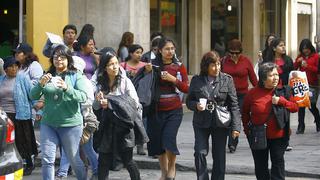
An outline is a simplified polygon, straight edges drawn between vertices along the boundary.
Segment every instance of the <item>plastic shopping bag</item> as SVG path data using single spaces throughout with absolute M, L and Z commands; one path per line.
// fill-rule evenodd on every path
M 306 74 L 305 72 L 297 71 L 292 71 L 289 75 L 289 86 L 292 87 L 293 91 L 293 98 L 297 103 L 299 107 L 309 107 L 310 109 L 310 96 L 313 96 L 310 93 L 309 87 Z

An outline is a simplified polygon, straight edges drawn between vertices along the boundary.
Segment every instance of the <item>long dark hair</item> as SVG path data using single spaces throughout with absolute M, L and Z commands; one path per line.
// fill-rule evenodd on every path
M 172 39 L 165 37 L 164 37 L 160 39 L 158 46 L 159 51 L 163 49 L 163 47 L 168 43 L 172 43 L 176 48 L 176 45 Z M 160 52 L 156 55 L 156 59 L 155 64 L 159 66 L 160 68 L 161 69 L 162 69 L 164 65 L 162 59 L 162 55 Z M 173 56 L 172 63 L 178 64 L 180 63 L 179 59 L 175 56 Z
M 262 52 L 262 59 L 265 59 L 266 57 L 267 52 L 269 48 L 269 44 L 268 40 L 271 36 L 275 38 L 278 38 L 274 35 L 276 34 L 272 34 L 272 33 L 268 35 L 265 41 L 265 46 Z
M 304 49 L 308 49 L 312 52 L 310 53 L 313 54 L 316 52 L 314 47 L 309 39 L 303 39 L 300 44 L 299 49 L 300 55 L 303 55 L 304 57 L 303 50 Z
M 143 53 L 143 47 L 141 45 L 137 44 L 133 44 L 128 47 L 128 53 L 129 53 L 128 57 L 124 60 L 128 61 L 132 58 L 130 54 L 133 53 L 139 49 L 141 49 Z
M 129 46 L 133 44 L 134 38 L 134 34 L 131 32 L 127 32 L 123 33 L 121 40 L 118 47 L 118 53 L 117 51 L 118 56 L 120 52 L 120 49 L 124 46 L 128 48 Z
M 106 94 L 110 92 L 115 90 L 119 85 L 120 87 L 121 79 L 121 72 L 119 68 L 119 74 L 117 75 L 113 84 L 110 88 L 109 85 L 110 79 L 108 75 L 108 74 L 105 69 L 108 64 L 113 57 L 116 57 L 114 50 L 103 54 L 100 58 L 100 61 L 98 69 L 98 73 L 97 78 L 98 86 L 100 86 L 100 90 L 105 92 Z
M 23 64 L 21 64 L 21 68 L 24 69 L 28 68 L 32 63 L 32 62 L 36 61 L 39 62 L 39 59 L 37 55 L 32 52 L 26 52 L 26 58 Z
M 81 31 L 77 39 L 77 43 L 76 41 L 73 45 L 74 51 L 79 51 L 81 50 L 81 46 L 86 46 L 89 41 L 90 40 L 92 39 L 95 45 L 94 32 L 95 28 L 94 27 L 92 24 L 85 24 L 81 30 Z M 81 41 L 83 42 L 80 42 Z
M 274 48 L 275 50 L 277 46 L 282 42 L 283 42 L 285 41 L 280 38 L 274 38 L 270 44 L 270 46 L 267 51 L 266 56 L 265 60 L 264 58 L 263 60 L 264 64 L 266 62 L 274 62 L 275 60 L 275 52 Z M 287 55 L 285 54 L 283 54 L 282 57 L 283 58 Z
M 53 63 L 53 58 L 55 54 L 66 56 L 68 63 L 67 68 L 67 72 L 70 72 L 75 73 L 77 71 L 75 67 L 74 68 L 74 64 L 71 51 L 70 50 L 67 46 L 63 45 L 58 45 L 53 51 L 51 58 L 50 56 L 50 61 L 51 65 L 48 71 L 48 73 L 52 73 L 50 74 L 55 75 L 56 73 L 56 68 Z

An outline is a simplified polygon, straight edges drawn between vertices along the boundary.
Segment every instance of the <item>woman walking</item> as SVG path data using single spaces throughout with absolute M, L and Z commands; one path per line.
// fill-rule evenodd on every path
M 232 138 L 238 137 L 240 133 L 241 123 L 239 108 L 237 98 L 236 91 L 232 77 L 224 73 L 220 72 L 221 68 L 220 59 L 218 53 L 215 51 L 210 51 L 203 56 L 200 66 L 201 68 L 200 75 L 196 75 L 192 78 L 186 103 L 188 108 L 194 111 L 193 120 L 193 126 L 195 137 L 194 152 L 195 163 L 198 180 L 209 180 L 206 157 L 208 155 L 209 147 L 209 138 L 211 135 L 212 141 L 212 149 L 213 165 L 211 179 L 218 180 L 225 180 L 226 149 L 226 143 L 230 128 Z M 216 104 L 222 106 L 226 106 L 231 114 L 231 123 L 225 127 L 218 126 L 220 120 L 215 114 L 214 107 Z M 206 103 L 202 104 L 200 99 L 204 99 Z
M 147 128 L 148 126 L 148 132 L 152 132 L 152 136 L 149 136 L 150 140 L 149 147 L 149 156 L 158 156 L 161 170 L 161 176 L 160 180 L 170 179 L 174 179 L 176 174 L 175 163 L 176 165 L 176 155 L 180 154 L 178 149 L 176 140 L 178 131 L 183 117 L 182 106 L 178 91 L 185 93 L 188 93 L 188 78 L 186 69 L 184 65 L 177 61 L 175 54 L 176 47 L 173 41 L 167 38 L 162 38 L 159 43 L 159 52 L 156 59 L 153 63 L 161 72 L 160 78 L 156 82 L 159 86 L 158 90 L 159 98 L 156 105 L 156 111 L 154 119 L 148 119 Z M 181 81 L 176 76 L 180 74 L 182 76 Z
M 51 66 L 48 72 L 41 77 L 39 81 L 31 91 L 31 97 L 34 99 L 39 99 L 43 94 L 45 102 L 45 105 L 43 109 L 43 116 L 41 122 L 40 133 L 42 157 L 42 175 L 45 180 L 54 180 L 54 165 L 56 153 L 56 148 L 60 143 L 64 150 L 69 161 L 79 180 L 84 180 L 87 178 L 83 163 L 79 155 L 79 144 L 82 133 L 83 119 L 80 110 L 80 103 L 87 100 L 84 78 L 81 74 L 77 72 L 73 65 L 73 61 L 71 52 L 67 46 L 59 45 L 54 49 L 52 57 L 50 58 Z
M 123 109 L 123 110 L 128 116 L 133 117 L 138 110 L 139 104 L 139 100 L 135 89 L 130 79 L 126 77 L 125 72 L 120 71 L 120 66 L 116 55 L 110 51 L 104 54 L 100 58 L 100 62 L 98 70 L 97 81 L 98 90 L 94 104 L 94 108 L 98 109 L 102 108 L 102 116 L 99 127 L 100 139 L 96 149 L 99 154 L 98 163 L 98 179 L 103 180 L 109 176 L 109 171 L 112 166 L 113 159 L 115 154 L 119 155 L 124 165 L 127 169 L 132 180 L 140 180 L 140 173 L 136 163 L 133 161 L 133 148 L 135 145 L 135 135 L 133 125 L 133 119 L 129 118 L 125 118 L 116 111 L 119 110 L 119 106 L 114 106 L 112 99 L 119 97 L 126 97 L 123 102 L 118 102 L 124 105 L 128 105 L 127 107 L 134 109 L 134 112 Z
M 290 101 L 291 96 L 292 97 L 290 88 L 281 85 L 279 75 L 276 64 L 268 62 L 261 65 L 259 69 L 259 79 L 258 86 L 250 90 L 245 97 L 242 114 L 242 120 L 245 133 L 248 137 L 249 129 L 248 125 L 250 121 L 253 126 L 266 124 L 266 130 L 267 146 L 265 149 L 257 150 L 251 149 L 254 161 L 256 178 L 259 180 L 285 180 L 285 167 L 284 154 L 289 141 L 290 131 L 290 112 L 297 112 L 298 106 L 294 101 Z M 271 159 L 271 174 L 268 168 L 269 154 Z

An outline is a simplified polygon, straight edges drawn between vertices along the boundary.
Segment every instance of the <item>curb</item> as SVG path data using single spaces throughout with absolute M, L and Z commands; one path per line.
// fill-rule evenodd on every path
M 253 167 L 245 166 L 240 166 L 242 167 L 229 165 L 229 166 L 226 167 L 226 174 L 230 174 L 249 175 L 255 175 Z M 135 160 L 135 161 L 138 165 L 140 169 L 147 169 L 158 170 L 160 169 L 159 164 L 158 162 L 151 161 Z M 300 177 L 309 178 L 320 179 L 320 174 L 313 174 L 309 173 L 297 172 L 287 171 L 286 169 L 286 177 Z M 179 163 L 176 163 L 176 170 L 179 171 L 185 172 L 186 171 L 191 171 L 195 172 L 196 171 L 195 167 L 186 166 Z M 209 167 L 208 167 L 208 171 L 211 172 L 213 168 Z
M 226 174 L 251 175 L 255 175 L 253 167 L 245 166 L 236 166 L 228 165 L 230 166 L 226 166 Z M 135 161 L 138 165 L 139 169 L 143 169 L 160 170 L 160 167 L 158 162 L 155 158 L 155 160 L 148 161 L 144 160 L 139 160 L 135 159 Z M 286 177 L 302 177 L 309 178 L 320 179 L 320 174 L 316 174 L 299 172 L 287 171 L 286 169 Z M 196 171 L 195 167 L 183 165 L 180 162 L 176 163 L 176 169 L 177 171 L 188 172 L 192 171 L 194 172 Z M 41 167 L 41 159 L 37 156 L 35 159 L 35 166 L 37 167 Z M 59 162 L 60 158 L 56 158 L 55 165 L 55 166 L 59 166 Z M 208 166 L 208 171 L 211 172 L 213 168 L 209 167 Z

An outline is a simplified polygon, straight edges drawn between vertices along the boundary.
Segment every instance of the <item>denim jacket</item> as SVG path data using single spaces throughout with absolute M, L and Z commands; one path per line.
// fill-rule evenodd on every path
M 13 91 L 16 111 L 16 119 L 19 120 L 28 120 L 32 118 L 32 104 L 30 99 L 29 96 L 30 91 L 32 86 L 30 81 L 24 76 L 22 74 L 18 73 L 16 77 L 16 79 Z M 1 86 L 3 82 L 7 77 L 6 75 L 2 75 L 1 77 L 0 75 L 0 86 Z

